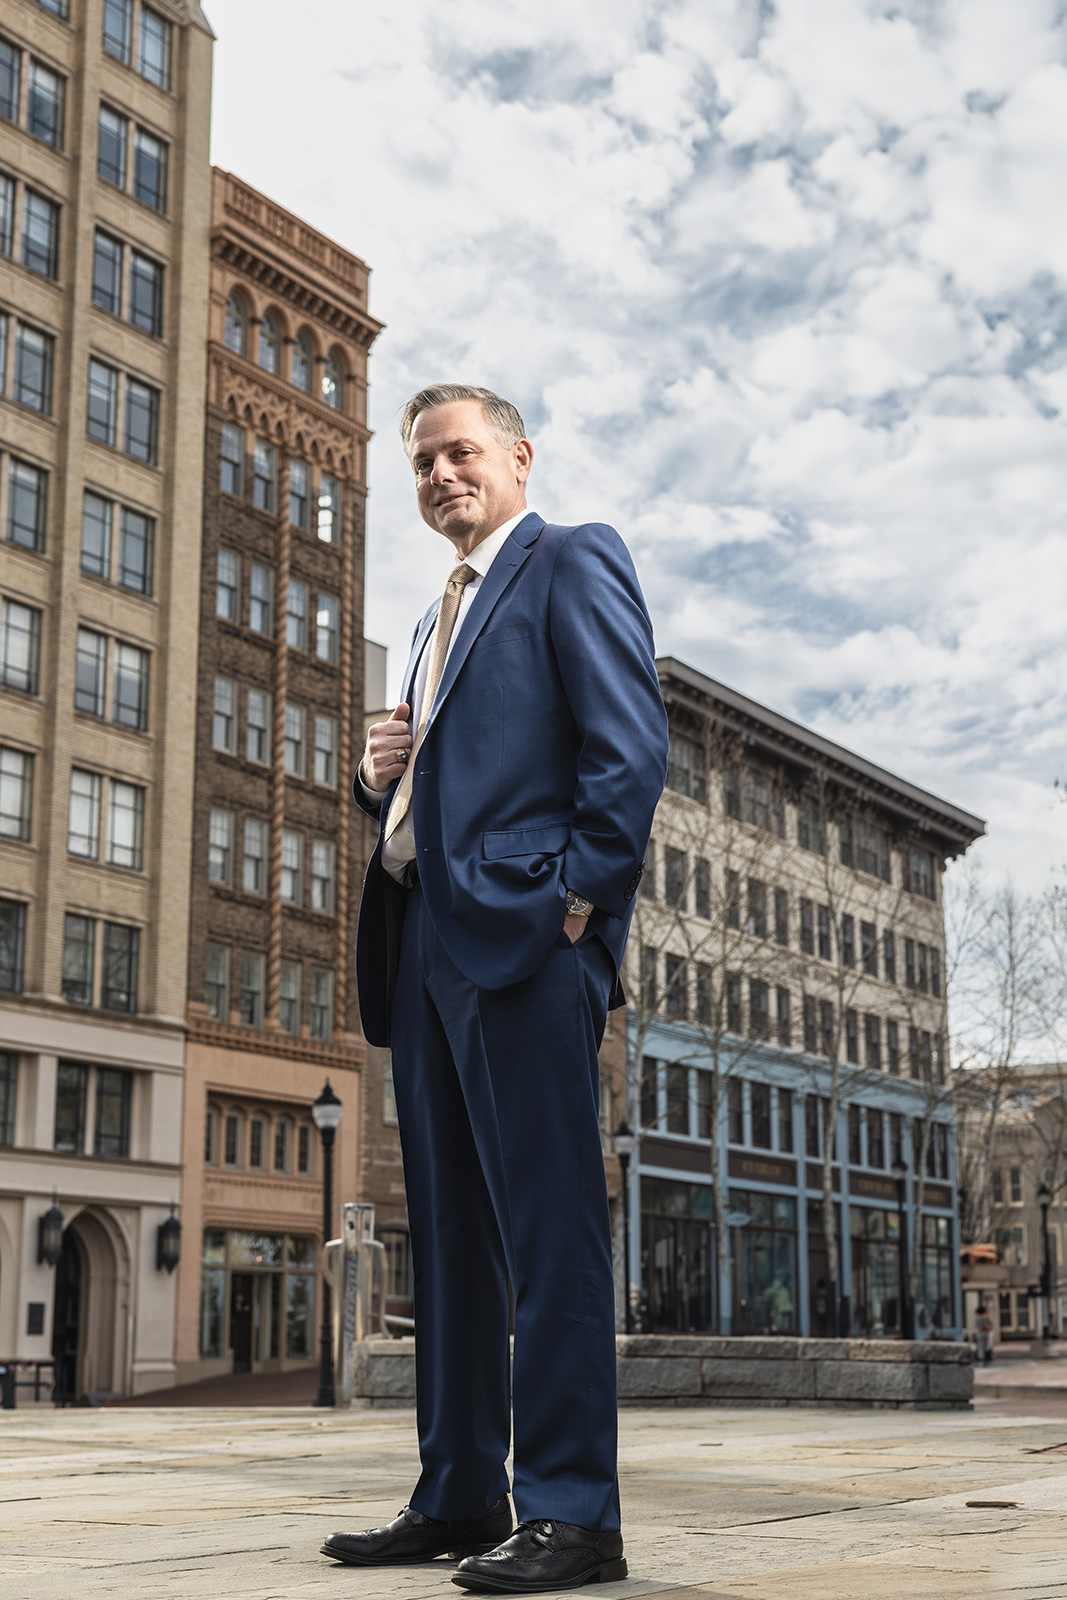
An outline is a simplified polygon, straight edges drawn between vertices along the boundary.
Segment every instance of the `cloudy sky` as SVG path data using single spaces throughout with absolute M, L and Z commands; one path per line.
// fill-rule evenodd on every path
M 1051 785 L 1067 773 L 1067 540 L 1064 536 L 1067 388 L 1067 27 L 1062 0 L 539 0 L 539 4 L 424 0 L 204 0 L 217 36 L 213 158 L 364 257 L 373 268 L 371 310 L 388 325 L 373 351 L 367 633 L 389 645 L 395 686 L 413 622 L 442 583 L 451 550 L 418 521 L 395 421 L 409 392 L 435 379 L 483 382 L 516 400 L 537 449 L 531 501 L 547 518 L 611 520 L 629 543 L 646 589 L 661 653 L 671 653 L 990 820 L 986 864 L 1036 887 L 1067 854 L 1067 812 Z

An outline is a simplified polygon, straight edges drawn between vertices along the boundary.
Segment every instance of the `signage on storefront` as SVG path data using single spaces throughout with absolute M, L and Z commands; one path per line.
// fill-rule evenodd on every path
M 806 1181 L 808 1189 L 821 1191 L 823 1179 L 823 1170 L 820 1164 L 808 1163 L 806 1167 Z M 832 1186 L 835 1193 L 840 1191 L 840 1169 L 835 1165 L 832 1170 Z
M 952 1209 L 952 1192 L 950 1186 L 926 1183 L 923 1189 L 923 1201 L 924 1207 L 943 1209 Z
M 730 1151 L 728 1157 L 728 1173 L 730 1178 L 795 1187 L 797 1180 L 796 1162 L 768 1156 L 751 1155 L 736 1151 Z
M 897 1191 L 895 1182 L 890 1178 L 861 1172 L 851 1171 L 849 1177 L 850 1194 L 858 1198 L 878 1199 L 893 1202 L 897 1201 Z
M 655 1167 L 704 1175 L 708 1174 L 710 1157 L 707 1147 L 692 1144 L 645 1137 L 640 1144 L 640 1159 L 642 1168 Z

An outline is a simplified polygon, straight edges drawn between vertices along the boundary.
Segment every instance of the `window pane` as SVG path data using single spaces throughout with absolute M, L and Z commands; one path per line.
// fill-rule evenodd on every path
M 110 864 L 136 871 L 142 870 L 144 805 L 144 789 L 113 779 L 110 784 L 109 833 L 108 859 Z
M 330 971 L 313 969 L 311 976 L 310 1015 L 310 1030 L 312 1038 L 329 1041 L 332 1035 L 332 995 L 333 975 Z
M 29 840 L 31 821 L 33 758 L 31 754 L 0 746 L 0 837 L 21 841 Z
M 225 492 L 236 495 L 242 494 L 244 443 L 244 436 L 242 430 L 229 424 L 223 426 L 221 436 L 220 469 L 220 488 Z
M 232 874 L 232 836 L 233 818 L 229 812 L 213 808 L 210 813 L 209 827 L 208 875 L 209 881 L 225 885 L 230 885 Z
M 216 615 L 232 622 L 238 622 L 239 582 L 239 571 L 238 558 L 235 553 L 225 549 L 219 549 L 217 557 L 216 602 Z
M 102 976 L 101 1007 L 110 1010 L 131 1013 L 136 1011 L 136 1001 L 139 930 L 121 925 L 105 924 Z
M 126 1159 L 129 1155 L 129 1138 L 132 1073 L 122 1070 L 101 1067 L 97 1069 L 96 1118 L 94 1141 L 94 1155 L 107 1159 Z
M 4 686 L 34 695 L 38 693 L 38 673 L 41 612 L 14 601 L 5 600 L 0 615 L 0 681 Z
M 229 950 L 217 944 L 209 944 L 206 948 L 205 977 L 205 1001 L 212 1016 L 218 1021 L 227 1022 L 229 1018 Z
M 328 473 L 323 472 L 320 476 L 317 531 L 318 538 L 324 542 L 335 543 L 339 542 L 340 532 L 340 499 L 338 480 Z
M 270 763 L 270 697 L 266 691 L 249 689 L 247 696 L 246 741 L 246 759 L 262 764 Z
M 244 826 L 244 843 L 242 885 L 245 892 L 261 895 L 265 894 L 266 880 L 267 831 L 264 822 L 256 819 L 246 819 Z
M 303 841 L 300 834 L 291 830 L 284 830 L 282 835 L 281 858 L 281 900 L 299 905 L 302 900 L 302 861 Z
M 31 270 L 45 277 L 53 279 L 57 276 L 59 208 L 46 198 L 27 189 L 25 193 L 22 242 L 23 264 Z
M 311 385 L 312 357 L 310 346 L 305 336 L 300 334 L 295 342 L 292 351 L 291 382 L 304 392 L 310 392 Z
M 331 353 L 324 366 L 322 385 L 322 396 L 325 403 L 332 408 L 339 410 L 343 409 L 343 375 L 338 357 Z
M 338 602 L 333 596 L 320 593 L 317 598 L 316 615 L 316 654 L 319 659 L 331 663 L 336 663 L 338 658 Z
M 0 117 L 13 122 L 17 120 L 18 113 L 20 68 L 21 55 L 18 49 L 4 40 L 0 40 Z
M 30 133 L 47 144 L 61 149 L 63 141 L 64 99 L 65 80 L 39 62 L 31 61 L 27 110 L 27 126 Z
M 264 959 L 261 953 L 244 951 L 242 955 L 242 984 L 240 1002 L 241 1020 L 246 1026 L 262 1027 L 263 1015 Z
M 34 551 L 43 550 L 46 507 L 47 474 L 31 464 L 12 458 L 10 463 L 7 537 L 12 542 Z
M 167 148 L 165 144 L 142 128 L 135 129 L 134 149 L 133 194 L 138 200 L 158 211 L 164 210 L 166 195 L 166 166 Z
M 290 961 L 282 961 L 280 965 L 279 986 L 279 1019 L 284 1030 L 294 1036 L 299 1035 L 300 1025 L 300 964 Z M 287 1126 L 279 1122 L 278 1128 Z
M 104 0 L 103 49 L 124 63 L 129 63 L 132 32 L 133 0 Z
M 290 523 L 295 527 L 306 528 L 309 514 L 309 473 L 307 463 L 301 460 L 293 459 L 289 464 L 290 503 L 289 516 Z
M 247 317 L 243 298 L 235 293 L 228 298 L 225 311 L 224 342 L 232 352 L 242 355 L 246 353 Z
M 16 993 L 21 992 L 23 972 L 23 955 L 26 907 L 23 903 L 7 899 L 0 899 L 0 991 Z
M 44 414 L 51 414 L 52 397 L 53 338 L 20 322 L 17 328 L 14 397 L 18 402 Z
M 129 319 L 133 325 L 150 334 L 158 336 L 162 328 L 162 297 L 163 269 L 161 265 L 135 252 L 131 258 Z
M 152 518 L 124 507 L 122 514 L 119 549 L 118 581 L 121 586 L 142 594 L 150 594 L 152 585 L 152 565 L 154 522 Z
M 275 374 L 279 371 L 280 353 L 280 337 L 277 322 L 269 312 L 260 324 L 259 335 L 259 365 L 269 373 Z
M 159 397 L 158 391 L 131 378 L 126 379 L 126 410 L 125 451 L 134 458 L 149 464 L 155 464 L 157 457 L 157 448 Z
M 62 994 L 69 1003 L 86 1006 L 91 1005 L 92 999 L 95 936 L 95 924 L 90 918 L 68 913 L 65 918 L 62 966 Z
M 302 708 L 287 704 L 285 715 L 284 770 L 296 776 L 303 777 L 305 773 L 304 714 Z
M 69 0 L 36 0 L 43 9 L 64 20 L 69 17 Z
M 95 236 L 92 297 L 95 304 L 106 311 L 118 315 L 121 309 L 121 289 L 123 245 L 98 229 Z
M 12 252 L 14 221 L 15 187 L 13 179 L 0 173 L 0 254 L 9 256 Z M 0 80 L 2 80 L 2 54 L 4 47 L 0 40 Z
M 147 728 L 149 664 L 147 652 L 133 646 L 118 642 L 115 649 L 115 672 L 113 721 L 142 732 Z
M 236 749 L 236 694 L 234 681 L 222 678 L 215 678 L 213 697 L 212 743 L 214 749 L 234 754 Z
M 101 789 L 101 778 L 97 774 L 77 769 L 71 769 L 68 823 L 68 850 L 70 854 L 96 860 L 99 850 L 99 824 Z
M 270 568 L 254 563 L 251 568 L 250 581 L 250 600 L 249 627 L 258 633 L 268 636 L 273 631 L 272 608 L 273 574 Z
M 255 506 L 268 512 L 273 512 L 275 508 L 275 452 L 273 446 L 258 438 L 255 445 L 253 467 L 253 502 Z
M 10 1147 L 14 1141 L 18 1058 L 14 1053 L 4 1052 L 0 1054 L 0 1146 Z
M 302 650 L 307 649 L 307 589 L 304 584 L 290 580 L 287 589 L 287 642 L 290 648 Z
M 87 431 L 89 436 L 107 445 L 114 445 L 115 441 L 118 375 L 115 370 L 95 360 L 89 360 Z
M 127 120 L 106 106 L 101 106 L 98 127 L 98 154 L 97 167 L 98 175 L 119 188 L 125 188 L 126 158 L 128 127 Z
M 80 628 L 77 635 L 76 654 L 75 709 L 93 716 L 104 716 L 105 672 L 107 643 L 105 637 L 88 629 Z
M 308 1273 L 289 1273 L 286 1278 L 286 1354 L 291 1359 L 310 1359 L 313 1354 L 313 1342 L 315 1295 L 315 1276 Z
M 312 844 L 312 890 L 311 901 L 313 910 L 332 914 L 334 907 L 335 850 L 332 842 L 316 840 Z
M 335 718 L 316 715 L 315 720 L 314 777 L 316 782 L 331 787 L 336 787 L 336 747 L 337 739 Z
M 170 88 L 171 24 L 155 12 L 142 6 L 140 22 L 139 51 L 139 71 L 150 81 L 165 90 Z
M 57 1070 L 56 1104 L 54 1130 L 54 1150 L 64 1153 L 81 1154 L 84 1147 L 86 1099 L 88 1077 L 88 1068 L 82 1064 L 60 1061 Z

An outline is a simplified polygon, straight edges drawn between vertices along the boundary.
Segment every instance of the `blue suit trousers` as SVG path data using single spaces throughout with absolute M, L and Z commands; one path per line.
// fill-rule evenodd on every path
M 513 1494 L 517 1519 L 551 1518 L 593 1529 L 619 1528 L 614 1298 L 610 1226 L 599 1127 L 598 1052 L 615 975 L 612 958 L 593 933 L 573 947 L 563 933 L 540 968 L 523 981 L 499 990 L 478 989 L 453 964 L 438 938 L 418 886 L 407 899 L 391 1025 L 394 1082 L 403 1152 L 413 1259 L 418 1424 L 422 1473 L 410 1503 L 425 1516 L 443 1520 L 476 1517 L 507 1490 L 506 1462 L 513 1421 Z M 509 1375 L 509 1281 L 514 1298 L 514 1361 Z

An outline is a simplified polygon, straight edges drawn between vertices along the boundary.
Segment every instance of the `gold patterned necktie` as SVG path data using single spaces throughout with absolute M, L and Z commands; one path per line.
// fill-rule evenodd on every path
M 432 640 L 428 670 L 422 697 L 418 726 L 404 773 L 390 808 L 386 826 L 386 840 L 390 839 L 408 812 L 411 801 L 414 763 L 443 673 L 450 642 L 466 584 L 477 575 L 475 569 L 461 562 L 451 572 L 442 597 Z

